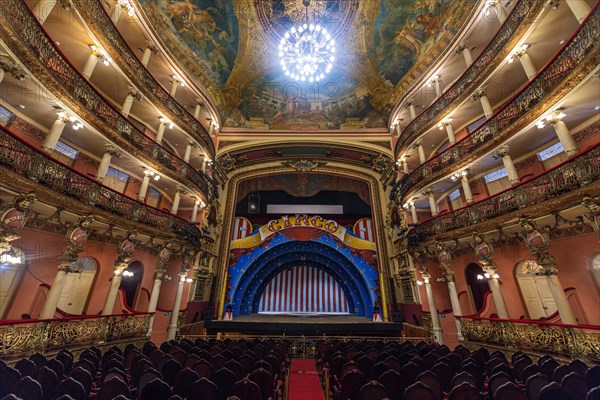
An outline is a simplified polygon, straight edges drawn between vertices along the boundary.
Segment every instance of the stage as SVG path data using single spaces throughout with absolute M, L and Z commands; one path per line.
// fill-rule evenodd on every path
M 349 315 L 317 315 L 311 314 L 306 316 L 300 315 L 252 314 L 240 316 L 231 321 L 221 320 L 204 321 L 204 327 L 209 335 L 220 333 L 235 333 L 253 335 L 268 335 L 279 336 L 285 334 L 291 336 L 317 336 L 325 334 L 331 336 L 377 336 L 396 337 L 401 335 L 402 323 L 376 323 L 366 318 Z

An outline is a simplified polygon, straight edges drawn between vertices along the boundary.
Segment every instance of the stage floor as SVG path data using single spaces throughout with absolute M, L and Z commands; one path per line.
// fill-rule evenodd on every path
M 307 316 L 295 315 L 252 314 L 237 317 L 232 321 L 219 320 L 205 321 L 204 327 L 208 330 L 208 334 L 225 333 L 232 333 L 264 335 L 280 335 L 284 334 L 294 336 L 309 335 L 320 335 L 324 334 L 346 336 L 400 336 L 402 329 L 402 323 L 376 323 L 367 318 L 350 315 L 321 315 L 317 316 L 313 314 Z

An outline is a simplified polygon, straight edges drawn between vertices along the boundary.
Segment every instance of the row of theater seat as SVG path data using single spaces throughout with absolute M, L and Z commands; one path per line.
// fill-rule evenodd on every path
M 317 362 L 320 368 L 328 371 L 330 386 L 325 388 L 335 400 L 440 400 L 444 399 L 453 400 L 600 400 L 600 364 L 590 367 L 578 359 L 562 365 L 548 355 L 539 358 L 536 363 L 529 355 L 522 352 L 515 352 L 509 361 L 502 352 L 497 351 L 490 354 L 484 347 L 472 352 L 460 345 L 452 352 L 447 347 L 420 342 L 415 345 L 411 343 L 361 341 L 323 342 L 319 344 Z
M 140 349 L 130 343 L 122 350 L 114 346 L 103 353 L 96 347 L 91 347 L 81 352 L 77 360 L 69 350 L 63 350 L 54 357 L 49 359 L 39 353 L 15 362 L 14 369 L 0 360 L 0 400 L 90 400 L 135 399 L 146 400 L 193 399 L 216 400 L 236 399 L 243 400 L 263 400 L 276 399 L 281 392 L 282 378 L 289 365 L 288 342 L 271 340 L 257 341 L 241 340 L 209 341 L 199 340 L 193 341 L 183 340 L 163 343 L 159 348 L 149 341 Z

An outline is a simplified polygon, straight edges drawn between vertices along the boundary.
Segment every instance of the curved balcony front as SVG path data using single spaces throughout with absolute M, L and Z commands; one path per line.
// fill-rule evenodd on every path
M 399 192 L 400 199 L 404 199 L 408 193 L 416 193 L 447 175 L 467 166 L 484 155 L 492 151 L 508 139 L 542 116 L 549 108 L 579 84 L 597 67 L 600 61 L 600 54 L 598 48 L 600 13 L 597 5 L 589 16 L 553 59 L 544 67 L 530 83 L 490 117 L 483 125 L 455 144 L 419 166 L 402 182 Z
M 536 0 L 522 0 L 517 3 L 506 20 L 490 42 L 478 57 L 450 88 L 414 119 L 402 132 L 395 146 L 395 154 L 397 158 L 401 150 L 422 135 L 429 129 L 437 124 L 470 96 L 505 59 L 523 34 L 535 20 L 540 11 L 544 7 L 544 3 Z
M 179 157 L 148 137 L 125 117 L 81 75 L 56 46 L 27 6 L 22 0 L 7 0 L 2 2 L 2 13 L 0 13 L 0 37 L 28 70 L 32 72 L 38 80 L 63 102 L 99 132 L 135 157 L 145 162 L 161 173 L 185 184 L 191 188 L 195 187 L 210 198 L 215 198 L 217 194 L 216 186 L 209 178 L 196 170 Z
M 0 175 L 6 183 L 12 182 L 15 190 L 22 190 L 26 183 L 19 181 L 24 181 L 34 188 L 40 186 L 51 191 L 53 198 L 60 200 L 66 197 L 71 201 L 80 204 L 82 212 L 106 213 L 113 221 L 115 217 L 122 219 L 124 225 L 134 224 L 140 231 L 186 241 L 194 245 L 200 245 L 202 238 L 202 234 L 195 226 L 180 218 L 135 200 L 116 191 L 56 160 L 18 138 L 4 128 L 0 126 Z
M 118 30 L 100 2 L 84 0 L 73 0 L 77 12 L 104 48 L 111 56 L 113 60 L 126 75 L 144 95 L 149 100 L 174 123 L 197 140 L 210 154 L 212 159 L 215 159 L 215 147 L 206 129 L 169 94 L 138 59 Z
M 597 193 L 600 186 L 600 142 L 593 147 L 572 157 L 564 162 L 545 172 L 525 182 L 482 200 L 449 213 L 437 216 L 423 222 L 409 232 L 409 236 L 419 240 L 425 238 L 431 239 L 438 238 L 444 238 L 446 233 L 452 232 L 452 236 L 472 233 L 476 225 L 487 223 L 487 227 L 478 227 L 478 229 L 493 229 L 497 223 L 496 219 L 527 210 L 528 215 L 547 214 L 553 210 L 549 209 L 547 202 L 552 199 L 558 205 L 569 206 L 581 199 L 581 192 Z

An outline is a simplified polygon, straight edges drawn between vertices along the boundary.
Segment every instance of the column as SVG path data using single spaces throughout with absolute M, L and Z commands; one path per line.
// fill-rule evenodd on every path
M 157 268 L 154 275 L 154 281 L 148 306 L 147 313 L 156 313 L 157 304 L 159 296 L 161 284 L 165 273 L 165 269 Z M 152 328 L 154 319 L 154 314 L 150 317 L 149 324 L 149 328 L 146 336 L 151 336 L 152 332 Z
M 402 166 L 403 171 L 404 172 L 402 173 L 409 174 L 409 170 L 407 161 L 406 157 L 401 157 L 400 161 Z
M 499 279 L 495 270 L 496 269 L 492 270 L 484 268 L 484 271 L 490 276 L 487 278 L 488 284 L 492 292 L 493 297 L 499 317 L 503 319 L 510 319 L 510 318 L 505 302 L 499 283 Z
M 147 45 L 145 49 L 142 57 L 141 62 L 144 67 L 148 67 L 147 66 L 151 57 L 152 53 L 157 51 L 157 47 L 153 44 L 147 41 Z
M 463 44 L 459 45 L 456 51 L 456 55 L 462 54 L 464 58 L 467 68 L 473 63 L 473 59 L 470 50 L 466 44 L 467 43 L 461 43 Z
M 462 312 L 460 304 L 458 297 L 458 293 L 455 285 L 454 278 L 454 274 L 445 274 L 448 286 L 449 294 L 451 302 L 453 312 L 455 319 L 457 330 L 458 340 L 464 340 L 459 319 L 455 316 L 462 316 Z
M 184 84 L 182 79 L 178 76 L 174 74 L 173 76 L 172 74 L 172 85 L 170 91 L 170 93 L 171 97 L 175 97 L 177 89 L 179 85 L 183 86 Z
M 196 120 L 198 120 L 200 116 L 200 113 L 203 106 L 204 108 L 204 103 L 200 98 L 196 99 L 196 107 L 195 105 L 194 115 L 193 115 Z
M 419 160 L 421 164 L 425 163 L 426 162 L 426 158 L 422 144 L 422 140 L 420 139 L 414 143 L 413 148 L 416 148 L 418 151 Z
M 441 326 L 437 307 L 433 291 L 430 282 L 431 277 L 429 273 L 424 272 L 421 269 L 421 274 L 423 278 L 426 290 L 429 307 L 431 316 L 433 332 L 436 341 L 440 344 L 444 344 Z
M 182 297 L 183 287 L 186 279 L 187 271 L 179 273 L 179 280 L 176 293 L 170 320 L 167 331 L 167 341 L 175 339 L 177 331 L 177 326 L 179 315 L 180 305 Z
M 583 22 L 591 10 L 587 3 L 583 0 L 566 0 L 565 2 L 571 10 L 574 15 L 577 19 L 580 24 Z
M 500 2 L 499 0 L 488 0 L 487 5 L 486 16 L 490 15 L 492 9 L 493 9 L 500 23 L 503 24 L 506 19 L 507 19 L 507 15 L 506 11 L 503 6 Z
M 504 167 L 507 172 L 508 178 L 510 182 L 513 186 L 518 184 L 520 181 L 519 177 L 511 157 L 509 153 L 510 149 L 509 145 L 505 145 L 500 147 L 497 151 L 497 153 L 502 159 Z
M 456 139 L 454 133 L 453 128 L 451 124 L 452 118 L 449 117 L 444 119 L 438 124 L 438 128 L 441 130 L 446 129 L 446 131 L 448 138 L 449 142 L 451 145 L 456 143 Z
M 548 284 L 553 297 L 556 303 L 557 309 L 562 322 L 562 323 L 567 324 L 578 324 L 577 320 L 573 312 L 562 285 L 557 275 L 556 269 L 554 269 L 547 277 Z
M 0 83 L 2 82 L 6 74 L 6 72 L 4 68 L 5 67 L 3 63 L 0 63 Z
M 104 148 L 105 152 L 101 160 L 96 176 L 96 180 L 102 181 L 105 177 L 113 156 L 118 156 L 119 154 L 118 150 L 111 144 L 106 143 Z
M 83 69 L 82 74 L 85 78 L 89 80 L 91 76 L 94 71 L 99 59 L 98 54 L 98 52 L 95 46 L 89 46 L 93 49 L 92 50 L 85 65 Z
M 191 221 L 189 222 L 197 222 L 197 218 L 199 206 L 200 204 L 200 200 L 196 199 L 194 202 L 191 218 Z
M 413 224 L 417 224 L 419 223 L 418 216 L 414 202 L 415 201 L 410 201 L 409 204 L 411 215 L 413 222 Z
M 120 1 L 117 1 L 113 10 L 111 14 L 111 19 L 114 25 L 118 25 L 117 24 L 120 18 L 122 10 L 122 5 L 121 7 Z
M 213 122 L 210 119 L 208 133 L 210 137 L 214 136 L 215 131 L 215 127 Z
M 508 63 L 512 63 L 515 59 L 519 60 L 529 80 L 531 80 L 537 75 L 537 71 L 533 64 L 531 59 L 527 52 L 528 47 L 529 49 L 529 44 L 522 44 L 509 56 Z
M 42 150 L 46 152 L 51 152 L 54 150 L 57 143 L 58 142 L 65 127 L 66 121 L 68 121 L 69 116 L 63 111 L 59 111 L 57 118 L 53 123 L 48 134 L 44 140 L 41 146 Z
M 187 163 L 189 163 L 191 157 L 191 153 L 193 148 L 198 148 L 198 146 L 194 141 L 190 140 L 189 140 L 187 144 L 184 156 L 184 161 Z
M 120 286 L 123 271 L 127 266 L 127 264 L 118 264 L 114 266 L 114 273 L 111 279 L 111 283 L 109 289 L 101 314 L 102 315 L 109 315 L 113 313 L 114 306 L 117 296 L 118 290 Z
M 164 134 L 167 124 L 170 124 L 170 122 L 167 118 L 163 117 L 160 117 L 159 120 L 160 120 L 160 124 L 157 132 L 155 141 L 160 144 L 162 142 Z
M 435 75 L 430 81 L 430 85 L 433 84 L 435 90 L 436 96 L 436 97 L 440 97 L 442 95 L 441 84 L 441 75 Z
M 408 102 L 408 107 L 411 120 L 412 122 L 412 120 L 416 119 L 416 112 L 415 107 L 412 100 Z
M 51 287 L 46 300 L 38 318 L 40 319 L 49 319 L 54 318 L 55 312 L 66 282 L 66 278 L 72 267 L 71 264 L 74 261 L 68 260 L 69 261 L 64 261 L 59 265 L 58 270 Z
M 40 0 L 33 9 L 33 12 L 41 26 L 42 26 L 49 15 L 52 11 L 58 1 L 59 0 Z
M 466 200 L 467 204 L 471 204 L 473 201 L 473 197 L 471 189 L 469 183 L 468 178 L 468 174 L 467 170 L 463 170 L 461 174 L 461 180 L 462 186 Z
M 128 94 L 125 99 L 122 107 L 121 112 L 123 116 L 128 117 L 132 107 L 134 101 L 140 101 L 142 97 L 140 93 L 134 88 L 130 88 Z
M 550 121 L 563 148 L 566 154 L 570 157 L 578 153 L 579 149 L 570 132 L 570 131 L 564 122 L 559 118 L 560 114 Z
M 395 125 L 395 134 L 398 136 L 402 135 L 401 134 L 401 128 L 399 122 L 396 122 Z
M 435 199 L 433 192 L 433 188 L 428 188 L 424 194 L 428 196 L 429 204 L 432 216 L 435 217 L 438 215 L 437 205 Z
M 204 155 L 202 158 L 201 171 L 204 173 L 206 173 L 206 169 L 208 161 L 208 157 Z
M 150 171 L 144 171 L 144 175 L 138 195 L 137 200 L 141 202 L 144 202 L 148 188 L 150 179 L 150 177 L 148 173 L 146 173 Z
M 493 114 L 494 113 L 491 105 L 488 98 L 487 97 L 483 88 L 479 88 L 481 89 L 476 90 L 474 94 L 471 97 L 471 101 L 475 101 L 479 100 L 482 106 L 486 118 L 490 118 Z
M 181 194 L 185 194 L 187 192 L 180 186 L 179 185 L 176 189 L 176 193 L 175 193 L 173 201 L 171 210 L 171 214 L 176 215 L 178 211 L 179 205 L 180 204 Z

